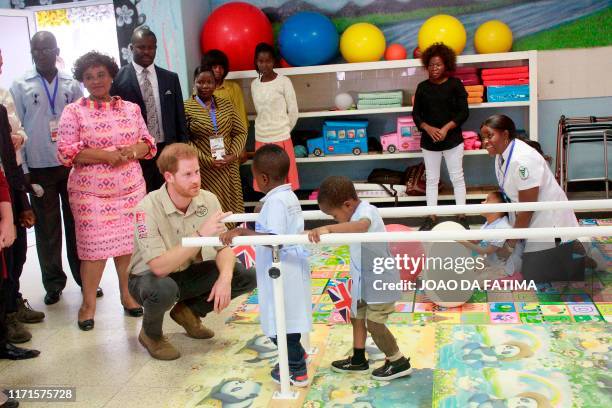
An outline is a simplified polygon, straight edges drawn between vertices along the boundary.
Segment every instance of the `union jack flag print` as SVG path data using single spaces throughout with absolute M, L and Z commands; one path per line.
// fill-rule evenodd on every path
M 348 279 L 347 281 L 337 281 L 336 285 L 332 286 L 328 286 L 327 291 L 335 307 L 338 312 L 342 317 L 346 323 L 350 323 L 350 314 L 352 298 L 350 292 L 351 294 L 352 279 Z

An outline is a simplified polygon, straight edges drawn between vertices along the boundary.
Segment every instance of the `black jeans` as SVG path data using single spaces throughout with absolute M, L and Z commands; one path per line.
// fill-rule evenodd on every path
M 0 297 L 0 299 L 5 299 L 6 303 L 6 313 L 12 313 L 17 312 L 17 300 L 22 297 L 19 291 L 20 285 L 19 280 L 26 260 L 27 248 L 27 235 L 26 228 L 16 225 L 16 238 L 13 245 L 3 250 L 8 274 L 8 279 L 4 282 L 6 289 L 5 296 Z
M 301 334 L 299 333 L 286 334 L 287 338 L 288 360 L 290 373 L 302 371 L 305 371 L 307 366 L 305 356 L 305 351 L 300 341 L 301 339 Z M 271 341 L 277 346 L 277 337 L 270 337 Z
M 158 338 L 163 334 L 162 329 L 164 315 L 177 302 L 184 302 L 196 315 L 203 317 L 214 309 L 214 303 L 207 300 L 219 275 L 215 261 L 207 261 L 194 264 L 184 271 L 170 274 L 166 277 L 160 278 L 150 272 L 140 275 L 130 275 L 129 282 L 129 291 L 136 301 L 144 307 L 143 328 L 148 337 Z M 240 263 L 236 263 L 231 284 L 231 299 L 251 291 L 256 287 L 256 277 L 254 268 L 247 269 Z
M 584 281 L 585 275 L 585 251 L 581 242 L 577 240 L 564 243 L 560 243 L 555 247 L 547 250 L 531 252 L 527 252 L 523 254 L 522 274 L 524 280 L 528 281 L 532 280 L 538 283 L 546 283 L 564 281 Z
M 47 292 L 60 291 L 65 287 L 67 279 L 62 266 L 62 213 L 68 261 L 75 282 L 81 287 L 80 268 L 80 263 L 77 253 L 74 219 L 69 204 L 67 188 L 68 177 L 70 169 L 63 166 L 44 168 L 30 168 L 30 175 L 31 183 L 42 185 L 45 194 L 41 197 L 31 196 L 31 204 L 37 219 L 35 226 L 36 244 L 44 288 Z

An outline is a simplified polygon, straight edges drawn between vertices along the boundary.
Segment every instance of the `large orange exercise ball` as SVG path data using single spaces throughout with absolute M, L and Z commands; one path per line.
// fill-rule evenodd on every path
M 440 14 L 429 18 L 424 22 L 419 31 L 418 36 L 418 46 L 421 50 L 425 50 L 435 43 L 442 43 L 454 50 L 457 55 L 461 54 L 466 44 L 466 31 L 462 23 L 456 18 L 450 15 Z
M 340 37 L 340 51 L 342 55 L 347 62 L 365 62 L 378 61 L 383 57 L 386 47 L 386 41 L 383 33 L 379 28 L 372 24 L 368 23 L 355 23 L 347 28 Z
M 475 33 L 474 40 L 474 45 L 477 52 L 481 54 L 490 53 L 499 53 L 508 52 L 512 49 L 513 37 L 511 29 L 503 22 L 499 20 L 490 20 L 479 26 Z
M 384 55 L 385 60 L 399 60 L 406 59 L 407 55 L 407 51 L 406 49 L 403 45 L 395 43 L 396 44 L 390 44 L 387 48 Z
M 254 69 L 254 53 L 256 45 L 262 41 L 272 45 L 274 40 L 272 26 L 266 15 L 259 8 L 244 2 L 234 2 L 223 5 L 212 12 L 204 24 L 201 34 L 201 48 L 203 53 L 214 48 L 222 51 L 228 56 L 230 71 Z
M 404 281 L 415 282 L 417 278 L 420 274 L 423 268 L 423 264 L 425 251 L 423 244 L 419 241 L 409 241 L 405 242 L 393 242 L 389 243 L 389 247 L 391 254 L 394 258 L 398 255 L 403 258 L 406 255 L 414 260 L 420 259 L 422 260 L 417 262 L 409 261 L 407 269 L 402 261 L 400 272 L 400 278 Z M 385 226 L 387 232 L 409 232 L 414 230 L 407 226 L 399 224 L 390 224 Z M 416 265 L 416 268 L 411 268 L 410 265 Z

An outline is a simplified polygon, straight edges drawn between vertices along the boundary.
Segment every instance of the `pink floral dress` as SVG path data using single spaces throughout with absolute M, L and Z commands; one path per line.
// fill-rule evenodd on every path
M 83 98 L 66 106 L 62 114 L 59 125 L 58 158 L 63 165 L 73 167 L 68 180 L 69 202 L 75 221 L 78 256 L 82 260 L 101 260 L 133 253 L 134 240 L 133 231 L 133 209 L 146 194 L 145 183 L 138 160 L 132 160 L 118 167 L 113 167 L 108 164 L 75 164 L 74 160 L 78 153 L 87 148 L 100 149 L 112 151 L 120 147 L 142 142 L 149 146 L 149 152 L 144 159 L 152 159 L 156 153 L 156 145 L 154 139 L 150 136 L 138 105 L 113 97 L 112 102 L 100 103 Z

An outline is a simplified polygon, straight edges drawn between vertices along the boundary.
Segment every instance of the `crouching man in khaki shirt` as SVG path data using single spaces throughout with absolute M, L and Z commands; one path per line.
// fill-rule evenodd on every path
M 191 236 L 215 236 L 226 230 L 221 220 L 231 213 L 223 213 L 217 197 L 210 192 L 200 189 L 200 171 L 197 153 L 191 146 L 181 143 L 175 143 L 166 147 L 157 159 L 157 165 L 165 180 L 165 184 L 159 189 L 151 192 L 140 202 L 135 211 L 135 245 L 130 265 L 129 292 L 144 308 L 143 324 L 138 339 L 154 358 L 162 360 L 172 360 L 180 357 L 180 353 L 163 335 L 162 326 L 165 313 L 170 309 L 170 317 L 185 329 L 189 337 L 207 339 L 214 336 L 214 332 L 203 325 L 200 319 L 213 310 L 219 312 L 228 306 L 232 298 L 251 291 L 256 285 L 255 269 L 246 270 L 242 264 L 238 263 L 230 247 L 185 248 L 181 246 L 181 238 Z

